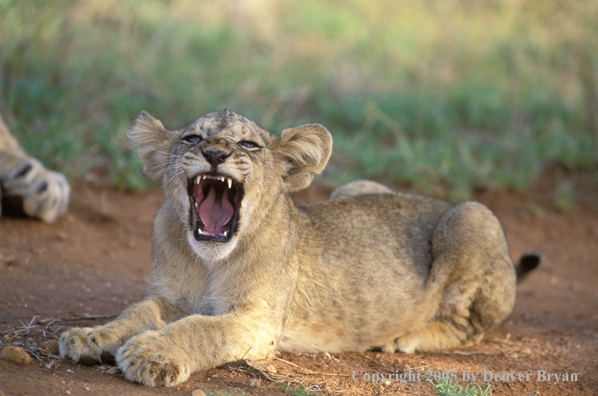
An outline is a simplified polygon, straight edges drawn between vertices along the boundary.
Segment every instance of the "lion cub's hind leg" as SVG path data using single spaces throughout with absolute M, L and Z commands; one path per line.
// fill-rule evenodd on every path
M 380 194 L 390 194 L 395 192 L 392 189 L 376 182 L 371 181 L 367 180 L 358 180 L 343 185 L 334 190 L 330 196 L 330 200 L 348 197 L 352 197 L 361 195 Z
M 410 353 L 453 349 L 459 347 L 466 347 L 473 346 L 480 342 L 483 337 L 483 333 L 468 335 L 465 331 L 459 330 L 459 328 L 440 320 L 434 320 L 421 329 L 404 335 L 386 344 L 382 347 L 382 351 L 389 353 L 395 352 Z
M 395 349 L 407 353 L 450 349 L 473 346 L 480 342 L 485 331 L 497 326 L 509 316 L 513 308 L 515 297 L 516 279 L 514 267 L 509 257 L 505 237 L 498 219 L 483 204 L 468 202 L 456 206 L 445 213 L 434 231 L 432 243 L 433 264 L 426 284 L 428 303 L 438 307 L 432 320 L 422 327 L 400 337 L 394 343 Z M 392 345 L 387 345 L 386 350 L 392 349 Z

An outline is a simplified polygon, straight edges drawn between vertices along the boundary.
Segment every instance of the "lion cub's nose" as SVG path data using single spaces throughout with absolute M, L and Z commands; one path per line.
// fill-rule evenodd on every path
M 230 153 L 220 150 L 216 148 L 210 148 L 206 149 L 203 149 L 202 152 L 203 155 L 210 164 L 215 168 L 220 164 L 222 164 L 230 154 Z

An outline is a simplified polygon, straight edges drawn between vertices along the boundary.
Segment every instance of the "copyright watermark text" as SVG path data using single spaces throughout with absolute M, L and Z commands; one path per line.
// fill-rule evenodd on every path
M 351 378 L 357 382 L 370 382 L 373 384 L 386 384 L 390 382 L 397 382 L 404 384 L 408 382 L 435 381 L 443 380 L 450 381 L 454 381 L 459 380 L 465 382 L 528 382 L 532 381 L 552 383 L 556 385 L 560 382 L 574 382 L 578 381 L 578 373 L 551 373 L 544 370 L 537 370 L 530 372 L 494 372 L 490 370 L 485 370 L 478 373 L 470 373 L 465 371 L 449 370 L 440 371 L 440 370 L 415 371 L 409 370 L 401 372 L 397 370 L 393 373 L 372 373 L 358 369 L 353 371 Z

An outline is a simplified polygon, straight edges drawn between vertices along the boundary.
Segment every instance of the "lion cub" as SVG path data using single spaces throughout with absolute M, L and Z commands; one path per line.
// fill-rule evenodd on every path
M 457 205 L 426 197 L 397 193 L 373 182 L 360 182 L 343 187 L 334 193 L 335 199 L 295 208 L 288 193 L 306 188 L 327 163 L 332 149 L 332 136 L 321 124 L 307 124 L 283 130 L 280 137 L 274 137 L 250 120 L 227 110 L 203 116 L 181 130 L 170 130 L 145 111 L 139 115 L 129 134 L 139 151 L 145 174 L 163 187 L 167 200 L 156 217 L 153 230 L 153 267 L 149 298 L 126 309 L 115 321 L 93 328 L 73 328 L 60 336 L 60 355 L 85 364 L 114 358 L 127 379 L 151 386 L 173 386 L 186 380 L 191 373 L 240 359 L 262 359 L 280 352 L 364 351 L 376 348 L 409 353 L 470 346 L 480 341 L 485 331 L 498 325 L 512 312 L 516 291 L 516 270 L 510 259 L 503 231 L 496 217 L 484 206 L 473 201 Z M 527 255 L 521 263 L 522 274 L 539 263 L 537 255 Z

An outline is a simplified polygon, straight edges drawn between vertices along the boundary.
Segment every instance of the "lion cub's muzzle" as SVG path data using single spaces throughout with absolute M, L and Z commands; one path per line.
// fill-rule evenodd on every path
M 229 242 L 236 230 L 243 193 L 242 185 L 231 178 L 223 175 L 201 174 L 189 180 L 190 216 L 190 221 L 194 237 L 198 241 L 206 241 Z
M 227 158 L 233 153 L 229 151 L 225 151 L 212 147 L 211 147 L 207 149 L 202 149 L 201 153 L 207 161 L 211 164 L 213 169 L 216 170 L 219 165 L 225 162 L 226 158 Z
M 218 165 L 224 163 L 228 157 L 232 154 L 233 150 L 232 144 L 227 139 L 218 137 L 212 137 L 204 140 L 200 143 L 201 152 L 204 157 L 212 167 L 213 171 L 216 172 Z

